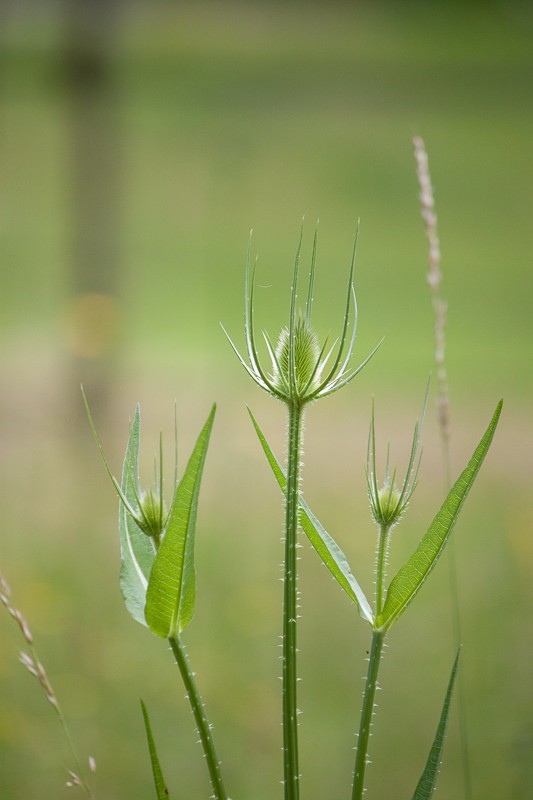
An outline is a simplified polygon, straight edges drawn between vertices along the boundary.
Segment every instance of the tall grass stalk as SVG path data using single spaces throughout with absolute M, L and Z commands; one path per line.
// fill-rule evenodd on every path
M 451 488 L 451 430 L 448 382 L 445 355 L 446 342 L 445 335 L 447 304 L 441 293 L 442 272 L 441 267 L 441 254 L 433 189 L 429 167 L 429 161 L 424 141 L 421 137 L 414 137 L 413 141 L 420 195 L 421 213 L 428 242 L 428 269 L 427 280 L 429 284 L 434 315 L 435 360 L 437 372 L 438 398 L 438 424 L 440 435 L 444 482 L 446 492 Z M 468 720 L 463 671 L 459 671 L 457 686 L 459 713 L 459 731 L 463 772 L 464 793 L 466 800 L 472 800 L 473 796 L 469 741 Z M 459 590 L 455 544 L 452 539 L 448 553 L 448 566 L 452 626 L 455 648 L 461 647 L 463 642 Z
M 445 355 L 446 344 L 445 335 L 447 303 L 442 296 L 441 289 L 442 278 L 440 241 L 438 236 L 436 211 L 427 153 L 423 139 L 416 136 L 413 141 L 420 193 L 419 197 L 423 222 L 428 244 L 428 267 L 427 280 L 430 290 L 434 316 L 435 361 L 437 371 L 437 394 L 438 418 L 446 486 L 447 490 L 451 483 L 450 437 L 451 433 L 450 412 L 448 382 Z

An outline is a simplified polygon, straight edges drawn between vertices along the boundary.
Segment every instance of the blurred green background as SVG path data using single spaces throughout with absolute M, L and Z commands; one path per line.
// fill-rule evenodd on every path
M 259 258 L 258 324 L 275 334 L 285 317 L 293 256 L 304 214 L 306 260 L 316 219 L 321 218 L 315 319 L 322 334 L 337 330 L 356 221 L 362 219 L 357 268 L 360 358 L 384 335 L 385 343 L 363 374 L 343 393 L 308 411 L 304 486 L 310 503 L 342 546 L 367 593 L 371 595 L 374 534 L 367 509 L 363 465 L 372 395 L 382 452 L 389 438 L 401 471 L 433 358 L 433 327 L 411 139 L 416 133 L 426 140 L 437 203 L 448 313 L 447 350 L 453 431 L 452 460 L 456 473 L 474 448 L 500 396 L 505 398 L 504 414 L 490 455 L 455 533 L 464 647 L 461 668 L 466 692 L 474 798 L 529 798 L 533 779 L 532 608 L 532 267 L 533 15 L 527 2 L 342 3 L 20 3 L 4 1 L 0 15 L 1 271 L 0 312 L 1 568 L 29 622 L 81 753 L 97 758 L 96 793 L 99 800 L 148 798 L 153 794 L 138 699 L 147 702 L 173 797 L 203 798 L 210 790 L 179 679 L 166 646 L 131 621 L 119 597 L 116 504 L 82 413 L 79 385 L 83 381 L 112 466 L 118 474 L 134 404 L 143 404 L 145 475 L 149 477 L 160 428 L 172 446 L 173 404 L 177 403 L 181 464 L 215 399 L 219 407 L 203 485 L 198 526 L 198 601 L 196 618 L 185 638 L 215 730 L 232 797 L 259 800 L 280 796 L 279 660 L 281 502 L 248 420 L 245 404 L 250 404 L 279 455 L 283 455 L 284 411 L 249 382 L 220 331 L 220 320 L 242 342 L 242 286 L 248 230 Z M 306 546 L 301 563 L 301 690 L 302 794 L 309 800 L 335 800 L 348 797 L 369 632 Z M 371 752 L 369 798 L 411 797 L 428 750 L 453 657 L 447 565 L 443 563 L 390 637 Z M 0 796 L 9 800 L 75 796 L 63 787 L 69 760 L 58 726 L 36 682 L 16 661 L 22 641 L 5 612 L 0 615 Z M 424 439 L 423 474 L 409 513 L 393 542 L 392 569 L 406 559 L 442 497 L 443 481 L 433 392 Z M 447 743 L 439 797 L 462 797 L 456 709 Z

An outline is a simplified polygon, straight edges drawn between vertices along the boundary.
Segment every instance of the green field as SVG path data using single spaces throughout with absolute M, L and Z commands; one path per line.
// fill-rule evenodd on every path
M 143 404 L 145 474 L 149 476 L 160 427 L 170 443 L 176 399 L 182 466 L 213 400 L 219 407 L 205 474 L 198 525 L 198 607 L 186 643 L 210 712 L 233 799 L 266 800 L 280 795 L 279 661 L 281 503 L 248 420 L 245 404 L 250 404 L 281 457 L 284 446 L 284 411 L 249 382 L 224 338 L 219 321 L 242 342 L 242 290 L 249 229 L 258 256 L 257 324 L 274 334 L 285 320 L 291 267 L 304 216 L 304 260 L 309 260 L 316 219 L 320 219 L 316 317 L 321 334 L 337 331 L 357 219 L 360 225 L 356 279 L 360 359 L 384 336 L 379 354 L 349 389 L 308 412 L 304 485 L 309 502 L 347 553 L 362 585 L 371 595 L 374 542 L 363 469 L 372 396 L 383 451 L 389 438 L 401 471 L 433 358 L 433 321 L 426 276 L 426 250 L 411 141 L 416 133 L 426 139 L 436 197 L 448 312 L 447 346 L 454 473 L 463 466 L 503 395 L 504 412 L 494 445 L 454 535 L 463 613 L 463 673 L 469 720 L 474 798 L 528 800 L 533 779 L 532 609 L 532 266 L 533 16 L 524 3 L 182 4 L 156 2 L 126 10 L 108 40 L 108 82 L 102 95 L 69 89 L 65 68 L 63 20 L 43 3 L 24 13 L 7 4 L 0 30 L 0 140 L 3 164 L 0 185 L 0 461 L 1 509 L 0 566 L 31 626 L 82 753 L 95 755 L 97 800 L 143 800 L 153 795 L 138 699 L 147 702 L 174 798 L 208 798 L 207 778 L 178 675 L 163 644 L 129 620 L 119 595 L 116 505 L 83 416 L 78 387 L 83 380 L 114 470 L 118 473 L 135 402 Z M 307 546 L 301 562 L 302 793 L 306 800 L 347 799 L 369 634 Z M 371 754 L 368 798 L 411 798 L 433 734 L 453 657 L 447 566 L 444 562 L 390 639 Z M 0 797 L 8 800 L 75 797 L 63 784 L 69 761 L 59 729 L 36 683 L 16 661 L 22 643 L 7 614 L 0 614 Z M 422 480 L 393 547 L 393 566 L 407 557 L 442 497 L 441 461 L 432 393 L 425 434 Z M 450 727 L 438 797 L 460 799 L 461 767 L 456 715 Z M 82 292 L 110 294 L 107 322 L 82 329 L 76 297 Z

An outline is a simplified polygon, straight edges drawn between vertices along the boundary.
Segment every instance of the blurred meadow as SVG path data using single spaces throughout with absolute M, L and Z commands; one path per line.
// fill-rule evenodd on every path
M 533 13 L 527 2 L 343 3 L 4 2 L 0 10 L 0 258 L 0 393 L 1 493 L 0 566 L 25 614 L 82 756 L 95 755 L 97 800 L 148 798 L 153 792 L 138 698 L 147 703 L 172 797 L 208 798 L 208 780 L 177 671 L 165 644 L 130 620 L 118 590 L 117 500 L 101 465 L 84 416 L 79 388 L 83 381 L 112 468 L 119 475 L 131 415 L 138 400 L 143 412 L 143 470 L 149 482 L 160 429 L 165 435 L 169 475 L 172 468 L 174 401 L 177 408 L 181 468 L 214 400 L 219 406 L 202 486 L 197 534 L 198 601 L 195 621 L 183 636 L 213 723 L 231 797 L 264 800 L 280 795 L 281 747 L 278 646 L 281 621 L 281 501 L 245 411 L 249 404 L 281 458 L 284 446 L 284 409 L 258 391 L 236 361 L 218 323 L 242 343 L 244 261 L 250 228 L 258 261 L 257 322 L 274 336 L 286 317 L 290 272 L 304 215 L 304 265 L 309 261 L 315 221 L 320 218 L 315 314 L 321 336 L 338 329 L 357 218 L 361 218 L 356 279 L 359 310 L 358 356 L 362 359 L 383 335 L 386 339 L 372 362 L 347 390 L 308 410 L 304 486 L 309 503 L 341 545 L 366 592 L 371 596 L 374 542 L 363 469 L 372 396 L 382 455 L 389 440 L 401 474 L 433 359 L 433 319 L 426 275 L 427 255 L 411 141 L 414 134 L 425 138 L 436 197 L 448 312 L 447 359 L 451 404 L 453 473 L 463 468 L 501 396 L 506 403 L 496 439 L 454 534 L 462 608 L 463 674 L 467 705 L 474 798 L 527 800 L 533 780 L 532 603 L 533 599 L 532 410 Z M 347 798 L 370 633 L 307 546 L 302 552 L 301 700 L 302 792 L 307 800 Z M 411 797 L 433 736 L 454 653 L 446 558 L 390 637 L 372 745 L 369 798 Z M 0 798 L 74 798 L 76 790 L 63 788 L 70 763 L 58 724 L 37 683 L 17 661 L 22 639 L 6 612 L 0 616 Z M 397 568 L 413 549 L 443 497 L 443 479 L 433 388 L 427 418 L 420 485 L 393 543 L 391 569 Z M 462 783 L 455 707 L 445 752 L 439 798 L 460 798 Z

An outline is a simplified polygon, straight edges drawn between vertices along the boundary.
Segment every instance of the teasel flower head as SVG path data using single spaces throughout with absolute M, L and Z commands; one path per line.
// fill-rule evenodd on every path
M 245 329 L 246 357 L 241 354 L 225 330 L 226 335 L 242 365 L 258 386 L 288 405 L 296 404 L 303 405 L 331 394 L 349 383 L 369 361 L 381 343 L 355 368 L 351 364 L 357 330 L 357 306 L 353 281 L 357 240 L 356 234 L 352 255 L 342 327 L 338 338 L 328 350 L 328 339 L 321 344 L 312 324 L 312 313 L 317 247 L 317 235 L 315 231 L 306 302 L 304 309 L 297 307 L 298 284 L 302 238 L 301 234 L 295 260 L 290 298 L 289 321 L 280 332 L 275 346 L 267 332 L 263 335 L 271 363 L 267 368 L 262 364 L 258 353 L 254 319 L 255 266 L 251 267 L 251 233 L 247 256 L 245 290 Z

